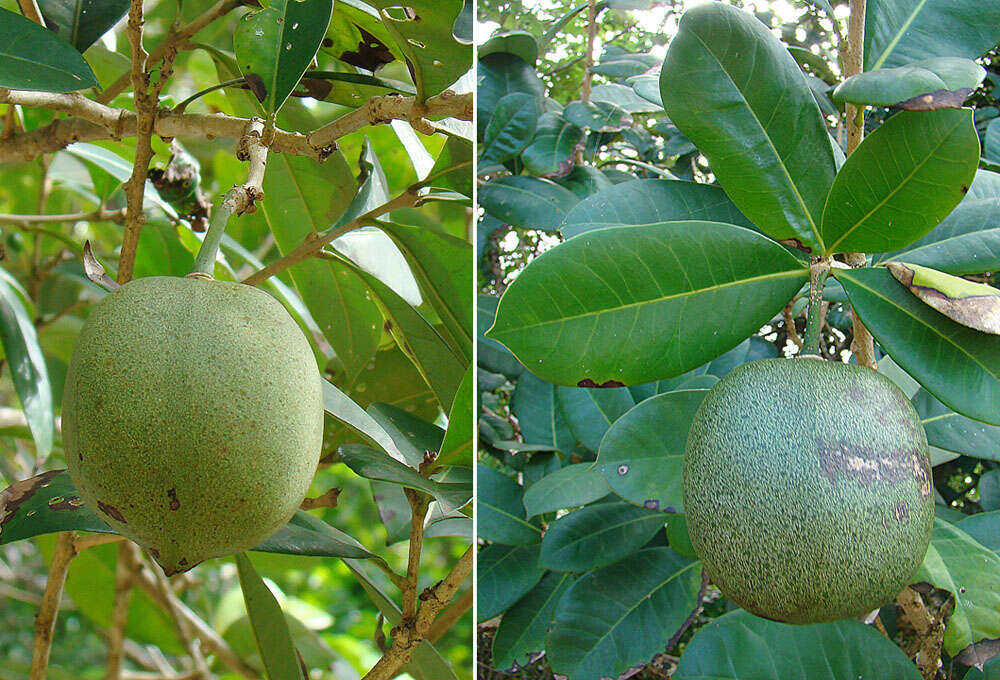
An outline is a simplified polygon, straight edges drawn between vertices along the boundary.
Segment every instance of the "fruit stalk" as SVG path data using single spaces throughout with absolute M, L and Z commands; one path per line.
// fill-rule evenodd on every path
M 238 145 L 237 159 L 249 161 L 247 180 L 244 184 L 235 186 L 226 193 L 217 208 L 213 211 L 207 232 L 188 276 L 199 278 L 213 278 L 215 262 L 228 220 L 233 214 L 240 215 L 256 210 L 256 201 L 263 199 L 264 195 L 262 184 L 265 173 L 268 149 L 263 140 L 265 125 L 264 120 L 253 118 L 248 124 L 245 132 Z
M 830 261 L 826 258 L 813 257 L 810 268 L 810 286 L 807 322 L 801 354 L 821 356 L 821 330 L 825 315 L 823 308 L 823 289 L 830 270 Z

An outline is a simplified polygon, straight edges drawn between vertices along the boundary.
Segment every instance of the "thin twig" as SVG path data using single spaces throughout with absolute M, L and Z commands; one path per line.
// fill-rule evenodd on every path
M 410 534 L 408 548 L 408 555 L 407 568 L 401 595 L 402 603 L 402 616 L 404 622 L 411 620 L 415 616 L 417 608 L 417 591 L 425 520 L 430 500 L 428 496 L 413 489 L 404 488 L 405 495 L 411 509 Z
M 792 314 L 795 298 L 785 306 L 782 313 L 788 338 L 800 349 L 803 347 L 803 340 L 799 335 L 796 326 L 795 319 Z
M 0 224 L 22 224 L 76 222 L 105 222 L 124 223 L 125 213 L 124 209 L 110 210 L 103 207 L 93 211 L 64 214 L 45 215 L 41 214 L 36 215 L 20 214 L 0 214 Z
M 449 603 L 464 581 L 472 572 L 474 557 L 474 550 L 471 545 L 446 578 L 432 587 L 425 590 L 419 597 L 421 603 L 414 620 L 408 622 L 404 621 L 393 629 L 393 644 L 371 670 L 365 675 L 363 680 L 390 680 L 398 674 L 400 668 L 408 663 L 416 646 L 426 638 L 433 622 L 437 616 Z
M 154 62 L 164 57 L 171 50 L 182 44 L 212 22 L 228 13 L 241 4 L 240 0 L 220 0 L 201 15 L 178 30 L 172 30 L 166 37 L 148 56 L 149 61 Z M 131 74 L 127 72 L 102 92 L 98 98 L 99 103 L 105 104 L 111 101 L 116 96 L 127 89 L 132 83 Z
M 120 680 L 122 672 L 122 665 L 124 654 L 125 629 L 127 624 L 128 613 L 133 583 L 138 566 L 134 559 L 130 544 L 122 541 L 118 547 L 114 601 L 111 618 L 108 630 L 108 654 L 106 666 L 105 680 Z
M 390 201 L 364 214 L 342 226 L 315 233 L 306 238 L 303 243 L 287 254 L 241 281 L 248 285 L 255 285 L 299 262 L 319 254 L 323 247 L 340 236 L 370 223 L 382 215 L 397 209 L 419 205 L 420 196 L 409 189 Z
M 58 536 L 41 605 L 35 619 L 35 636 L 29 680 L 46 680 L 49 658 L 58 609 L 70 562 L 78 552 L 74 542 L 74 532 L 63 532 Z
M 593 51 L 597 33 L 597 4 L 596 0 L 588 0 L 588 21 L 587 38 L 584 65 L 584 73 L 583 80 L 581 84 L 581 100 L 585 103 L 589 102 L 592 86 L 592 68 L 594 64 Z
M 145 561 L 143 572 L 151 574 L 155 588 L 159 595 L 161 602 L 165 602 L 167 611 L 175 623 L 181 641 L 190 656 L 197 674 L 197 678 L 208 680 L 211 676 L 207 663 L 202 652 L 200 642 L 189 620 L 182 615 L 178 606 L 181 604 L 165 575 L 157 565 L 150 561 Z
M 78 552 L 94 547 L 111 543 L 121 542 L 126 540 L 123 536 L 115 534 L 96 533 L 79 536 L 75 539 L 75 546 Z

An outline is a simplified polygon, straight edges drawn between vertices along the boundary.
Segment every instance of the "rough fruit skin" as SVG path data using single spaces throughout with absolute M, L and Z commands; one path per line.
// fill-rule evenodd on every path
M 797 625 L 857 617 L 891 601 L 910 581 L 927 551 L 933 520 L 932 480 L 927 441 L 917 414 L 907 397 L 887 378 L 867 368 L 803 358 L 762 360 L 744 364 L 729 373 L 709 391 L 695 416 L 687 439 L 683 475 L 684 503 L 691 541 L 709 576 L 727 597 L 756 615 Z
M 315 473 L 322 443 L 323 413 L 320 376 L 308 341 L 282 306 L 268 294 L 246 285 L 193 278 L 153 277 L 135 280 L 110 293 L 93 309 L 75 345 L 65 384 L 62 424 L 65 452 L 70 475 L 85 503 L 120 533 L 147 548 L 168 574 L 185 571 L 205 559 L 252 548 L 285 524 L 299 506 Z

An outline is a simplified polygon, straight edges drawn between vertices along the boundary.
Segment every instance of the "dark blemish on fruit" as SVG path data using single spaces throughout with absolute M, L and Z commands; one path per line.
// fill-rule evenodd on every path
M 171 511 L 175 511 L 179 509 L 180 505 L 176 492 L 176 488 L 172 488 L 166 491 L 170 501 L 169 507 Z
M 121 512 L 114 506 L 98 500 L 97 505 L 99 510 L 110 517 L 122 523 L 127 523 L 127 521 Z

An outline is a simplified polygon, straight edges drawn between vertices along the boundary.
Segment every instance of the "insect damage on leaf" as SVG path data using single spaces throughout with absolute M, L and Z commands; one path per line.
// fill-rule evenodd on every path
M 267 89 L 261 76 L 257 74 L 248 72 L 244 77 L 244 79 L 248 87 L 258 100 L 259 102 L 263 102 L 267 96 Z
M 963 88 L 954 90 L 941 89 L 914 97 L 895 104 L 893 108 L 912 111 L 928 111 L 949 108 L 961 108 L 966 99 L 972 94 L 974 88 Z
M 374 73 L 379 67 L 392 62 L 394 58 L 389 48 L 375 36 L 359 26 L 355 25 L 361 35 L 361 39 L 354 50 L 345 51 L 339 55 L 339 59 L 353 66 L 365 69 Z
M 0 492 L 0 533 L 8 521 L 15 516 L 20 506 L 29 499 L 40 489 L 48 485 L 50 479 L 63 470 L 50 470 L 34 477 L 16 482 L 9 487 Z
M 959 324 L 990 334 L 1000 335 L 1000 290 L 985 284 L 978 283 L 918 265 L 890 262 L 886 266 L 895 279 L 923 302 Z
M 617 388 L 624 387 L 625 384 L 616 380 L 609 380 L 598 385 L 593 379 L 587 378 L 582 380 L 577 383 L 577 387 L 584 388 Z

